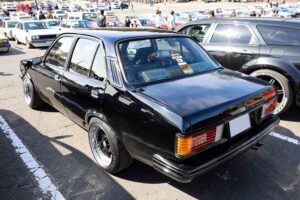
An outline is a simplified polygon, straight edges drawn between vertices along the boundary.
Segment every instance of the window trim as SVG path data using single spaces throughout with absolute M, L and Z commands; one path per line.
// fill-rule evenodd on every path
M 65 70 L 66 72 L 75 74 L 79 76 L 82 76 L 86 78 L 96 80 L 94 81 L 105 82 L 106 79 L 107 81 L 107 65 L 106 54 L 105 47 L 103 41 L 97 38 L 91 36 L 79 35 L 77 36 L 76 36 L 73 42 L 73 44 L 71 50 L 70 50 L 71 52 L 68 57 L 67 63 L 65 67 Z M 94 41 L 96 41 L 98 44 L 98 46 L 93 57 L 93 60 L 89 70 L 89 72 L 87 76 L 85 75 L 83 75 L 77 72 L 72 72 L 68 69 L 70 69 L 70 64 L 75 48 L 77 43 L 79 39 L 88 39 Z M 103 80 L 105 81 L 100 81 L 90 77 L 91 71 L 96 55 L 97 51 L 101 46 L 102 47 L 104 54 L 105 60 L 106 78 Z
M 70 37 L 73 38 L 73 41 L 70 48 L 69 52 L 72 51 L 73 51 L 74 45 L 74 41 L 76 40 L 76 36 L 71 34 L 66 34 L 62 35 L 55 40 L 45 53 L 43 57 L 43 65 L 57 69 L 61 69 L 54 65 L 49 66 L 49 64 L 46 64 L 46 58 L 49 54 L 51 50 L 56 43 L 58 41 L 62 38 L 66 37 Z M 67 62 L 68 64 L 70 55 L 69 53 L 66 59 L 66 61 L 62 69 L 64 71 L 66 70 Z
M 248 24 L 240 23 L 217 23 L 214 28 L 208 39 L 207 44 L 212 45 L 225 45 L 229 46 L 227 45 L 234 46 L 256 46 L 260 45 L 260 42 L 257 36 L 250 26 Z M 251 33 L 254 38 L 255 36 L 256 43 L 254 44 L 244 44 L 228 43 L 213 43 L 211 42 L 213 38 L 214 34 L 216 31 L 219 25 L 241 25 L 247 27 L 250 32 Z

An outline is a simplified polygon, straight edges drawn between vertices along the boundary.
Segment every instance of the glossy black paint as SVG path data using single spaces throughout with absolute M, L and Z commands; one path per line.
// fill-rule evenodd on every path
M 300 106 L 300 46 L 276 45 L 268 45 L 264 40 L 257 28 L 258 25 L 280 26 L 283 27 L 299 29 L 300 24 L 299 20 L 270 19 L 244 18 L 226 18 L 224 19 L 217 18 L 213 19 L 207 19 L 190 22 L 177 29 L 176 32 L 182 32 L 185 28 L 196 25 L 211 25 L 201 44 L 205 50 L 226 68 L 249 74 L 256 70 L 263 68 L 266 69 L 271 69 L 284 75 L 288 78 L 292 85 L 295 96 L 295 101 L 298 106 Z M 256 40 L 256 44 L 250 45 L 218 44 L 214 44 L 210 42 L 213 34 L 216 31 L 216 27 L 221 24 L 227 24 L 244 25 L 248 27 Z
M 175 155 L 175 138 L 177 134 L 188 135 L 206 127 L 214 126 L 221 123 L 226 123 L 233 118 L 247 112 L 261 112 L 261 107 L 265 102 L 261 99 L 256 105 L 246 105 L 245 102 L 272 87 L 270 84 L 246 75 L 221 68 L 203 73 L 157 83 L 139 88 L 131 87 L 126 81 L 116 47 L 119 40 L 129 40 L 135 38 L 164 37 L 187 37 L 178 34 L 168 33 L 138 32 L 101 31 L 82 31 L 60 35 L 58 39 L 67 35 L 74 35 L 74 41 L 63 70 L 45 65 L 44 60 L 40 63 L 26 68 L 26 61 L 21 61 L 21 74 L 24 74 L 25 67 L 36 89 L 43 100 L 57 109 L 83 128 L 88 129 L 89 120 L 93 117 L 97 117 L 112 128 L 124 145 L 132 157 L 153 166 L 154 155 L 158 155 L 175 163 L 179 166 L 192 162 L 193 158 L 180 158 Z M 107 61 L 105 65 L 107 78 L 101 81 L 75 73 L 69 70 L 69 62 L 77 39 L 83 37 L 95 40 L 102 44 L 105 51 Z M 268 126 L 265 121 L 253 122 L 253 130 L 260 128 L 264 130 L 255 134 L 262 135 L 267 131 L 263 127 Z M 274 120 L 269 127 L 271 131 L 278 122 L 278 117 L 270 116 Z M 239 145 L 239 140 L 233 143 L 228 146 Z M 218 156 L 213 153 L 210 157 Z M 214 149 L 219 149 L 218 144 Z M 206 155 L 204 151 L 201 155 Z M 247 137 L 242 136 L 243 140 Z

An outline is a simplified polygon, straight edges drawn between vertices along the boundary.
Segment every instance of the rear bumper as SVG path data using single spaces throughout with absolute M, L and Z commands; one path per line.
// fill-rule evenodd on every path
M 275 127 L 279 122 L 279 118 L 277 116 L 273 116 L 266 122 L 265 122 L 263 126 L 253 130 L 253 136 L 249 138 L 245 139 L 234 145 L 229 150 L 217 155 L 203 164 L 196 166 L 191 166 L 180 163 L 177 163 L 173 161 L 166 159 L 158 154 L 154 154 L 152 162 L 153 167 L 160 172 L 178 181 L 183 183 L 187 183 L 191 181 L 198 176 L 231 159 L 252 147 L 254 145 L 265 137 L 271 132 L 272 132 Z

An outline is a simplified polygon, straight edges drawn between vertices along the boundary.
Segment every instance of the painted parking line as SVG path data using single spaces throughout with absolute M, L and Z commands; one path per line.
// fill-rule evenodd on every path
M 275 132 L 270 133 L 271 136 L 278 138 L 282 140 L 284 140 L 291 143 L 298 145 L 300 145 L 300 141 L 296 139 L 283 135 Z
M 23 143 L 16 134 L 10 127 L 2 116 L 0 116 L 0 129 L 3 131 L 4 135 L 12 141 L 12 144 L 16 151 L 17 152 L 24 163 L 33 175 L 38 184 L 40 189 L 43 194 L 50 195 L 52 200 L 61 200 L 65 199 L 63 196 L 42 168 L 33 157 L 32 155 Z
M 28 52 L 26 51 L 21 48 L 13 46 L 10 47 L 16 50 L 26 53 Z

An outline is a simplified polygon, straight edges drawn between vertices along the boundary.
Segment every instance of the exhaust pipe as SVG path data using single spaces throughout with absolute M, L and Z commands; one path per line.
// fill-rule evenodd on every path
M 254 149 L 252 150 L 257 150 L 262 146 L 264 145 L 262 144 L 264 143 L 258 142 L 250 148 Z

